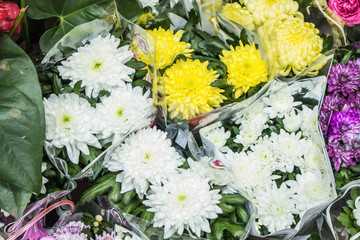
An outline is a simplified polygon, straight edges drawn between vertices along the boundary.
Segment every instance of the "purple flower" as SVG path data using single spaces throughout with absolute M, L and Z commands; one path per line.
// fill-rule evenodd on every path
M 345 99 L 336 94 L 329 94 L 324 98 L 321 111 L 323 112 L 323 111 L 331 113 L 335 113 L 340 111 L 343 109 L 344 105 L 348 105 L 348 101 Z
M 355 67 L 354 68 L 354 64 L 346 65 L 345 64 L 341 62 L 331 67 L 328 79 L 328 91 L 333 93 L 336 94 L 340 92 L 345 96 L 347 96 L 355 90 L 359 89 L 360 72 L 359 68 Z
M 103 235 L 99 235 L 95 234 L 96 236 L 95 235 L 96 239 L 94 240 L 113 240 L 115 237 L 115 232 L 107 233 L 103 231 L 102 234 Z
M 349 109 L 347 114 L 343 111 L 337 113 L 331 116 L 330 122 L 329 135 L 329 141 L 333 141 L 337 142 L 341 140 L 344 142 L 349 142 L 353 140 L 360 132 L 360 120 L 359 116 L 356 111 L 352 110 L 354 109 Z
M 353 152 L 354 157 L 357 162 L 359 162 L 360 160 L 360 137 L 359 135 L 357 139 L 353 139 L 350 144 L 349 147 Z
M 350 107 L 356 110 L 357 110 L 358 114 L 360 111 L 360 92 L 357 92 L 354 94 L 349 95 L 348 100 L 348 104 L 349 102 Z
M 68 234 L 73 234 L 73 235 L 82 233 L 83 229 L 86 228 L 90 228 L 90 226 L 86 225 L 80 221 L 74 221 L 70 222 L 66 225 L 62 227 L 56 231 L 56 234 L 65 234 L 70 233 Z
M 360 42 L 357 42 L 352 45 L 356 48 L 360 48 Z
M 360 69 L 360 58 L 357 58 L 355 61 L 349 60 L 347 65 L 351 65 L 351 68 L 355 68 Z
M 319 118 L 319 122 L 322 132 L 323 135 L 326 136 L 327 136 L 329 124 L 329 121 L 331 113 L 326 111 L 321 111 Z
M 332 162 L 333 160 L 335 170 L 339 170 L 341 165 L 344 165 L 342 166 L 346 167 L 350 165 L 356 165 L 356 162 L 354 161 L 353 160 L 354 155 L 352 151 L 349 151 L 342 146 L 341 146 L 339 142 L 330 142 L 326 145 L 326 149 L 327 147 L 329 157 L 332 157 Z

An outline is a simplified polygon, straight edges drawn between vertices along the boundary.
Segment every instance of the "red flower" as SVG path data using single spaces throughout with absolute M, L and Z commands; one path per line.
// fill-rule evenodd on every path
M 5 32 L 9 32 L 11 29 L 16 19 L 20 12 L 20 10 L 16 3 L 10 2 L 5 2 L 2 0 L 0 0 L 0 31 Z M 14 34 L 18 34 L 21 30 L 22 22 L 20 22 L 15 31 Z

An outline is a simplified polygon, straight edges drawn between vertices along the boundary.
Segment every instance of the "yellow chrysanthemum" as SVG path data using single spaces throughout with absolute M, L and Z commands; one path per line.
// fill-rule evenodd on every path
M 159 26 L 159 29 L 147 30 L 147 31 L 151 36 L 154 40 L 156 60 L 156 68 L 161 69 L 172 64 L 175 59 L 180 53 L 190 58 L 190 53 L 194 50 L 188 48 L 192 47 L 190 43 L 182 42 L 180 41 L 184 31 L 180 30 L 174 34 L 172 30 L 165 30 Z M 151 64 L 151 51 L 148 55 L 143 53 L 143 51 L 135 51 L 139 59 L 140 60 L 148 64 Z
M 281 76 L 287 76 L 291 70 L 296 74 L 301 72 L 314 62 L 314 60 L 319 59 L 323 56 L 321 52 L 323 48 L 323 41 L 319 35 L 319 30 L 315 28 L 313 23 L 304 22 L 302 14 L 300 13 L 293 16 L 283 15 L 274 20 L 268 21 L 259 29 L 259 36 L 265 36 L 275 29 L 277 37 L 277 47 L 275 56 L 276 60 L 276 75 Z M 318 71 L 326 62 L 324 62 L 313 67 L 307 74 L 311 76 L 317 75 Z
M 256 25 L 260 25 L 268 19 L 273 19 L 282 14 L 291 14 L 295 13 L 298 9 L 299 6 L 297 2 L 292 0 L 242 0 L 241 3 L 245 4 L 245 5 L 250 13 L 252 13 Z
M 251 14 L 246 8 L 241 6 L 240 4 L 235 2 L 236 3 L 228 3 L 224 5 L 221 13 L 226 17 L 231 20 L 249 29 L 250 30 L 254 30 L 255 28 L 254 19 Z
M 256 48 L 254 42 L 250 45 L 244 45 L 240 40 L 239 45 L 235 49 L 231 46 L 230 51 L 226 50 L 222 51 L 223 56 L 220 56 L 221 61 L 226 65 L 228 74 L 227 83 L 229 85 L 234 85 L 235 98 L 239 98 L 242 94 L 247 92 L 250 88 L 255 86 L 262 82 L 268 81 L 268 69 L 265 61 L 261 59 L 260 51 Z
M 168 106 L 168 111 L 171 112 L 170 118 L 187 119 L 199 114 L 205 113 L 212 110 L 215 108 L 220 107 L 220 105 L 226 97 L 221 94 L 224 90 L 216 87 L 212 87 L 210 84 L 216 80 L 219 76 L 215 70 L 207 70 L 208 62 L 201 62 L 198 60 L 192 60 L 188 59 L 186 62 L 179 60 L 164 72 L 165 96 L 165 100 Z

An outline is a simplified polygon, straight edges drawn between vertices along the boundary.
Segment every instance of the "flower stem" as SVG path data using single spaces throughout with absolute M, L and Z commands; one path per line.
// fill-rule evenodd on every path
M 30 39 L 29 28 L 28 26 L 27 15 L 25 11 L 23 17 L 23 22 L 25 30 L 26 47 L 26 51 L 29 52 L 33 49 L 32 48 Z M 22 10 L 24 7 L 25 9 L 26 10 L 28 6 L 25 7 L 25 0 L 21 0 L 21 6 Z
M 25 7 L 24 9 L 22 8 L 19 13 L 19 14 L 16 19 L 11 29 L 8 34 L 11 37 L 16 29 L 17 27 L 20 23 L 25 13 L 26 9 Z

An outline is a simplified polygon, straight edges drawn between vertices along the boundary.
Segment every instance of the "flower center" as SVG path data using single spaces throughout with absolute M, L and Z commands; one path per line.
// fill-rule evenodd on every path
M 144 158 L 142 162 L 143 164 L 147 164 L 151 158 L 152 156 L 152 154 L 148 152 L 145 152 Z
M 71 117 L 66 115 L 63 115 L 62 119 L 63 123 L 69 123 L 71 121 Z
M 93 66 L 92 69 L 92 70 L 97 71 L 99 71 L 103 63 L 96 61 L 95 61 Z
M 185 195 L 178 195 L 178 201 L 182 202 L 186 200 L 185 199 L 188 197 Z
M 121 108 L 117 110 L 116 113 L 119 117 L 123 116 L 123 109 Z

